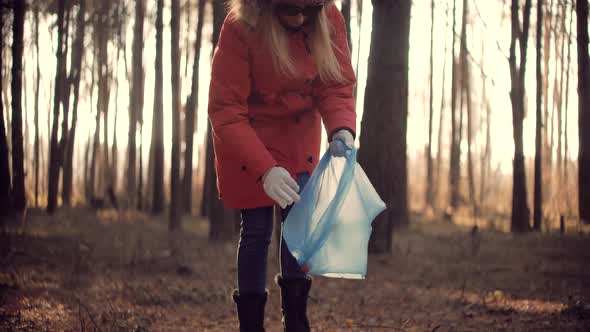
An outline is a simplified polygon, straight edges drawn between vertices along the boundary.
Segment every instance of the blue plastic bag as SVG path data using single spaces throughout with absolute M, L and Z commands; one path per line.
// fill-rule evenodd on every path
M 311 177 L 300 193 L 301 200 L 292 207 L 283 225 L 283 236 L 289 249 L 303 269 L 314 275 L 354 279 L 364 279 L 367 271 L 367 249 L 372 227 L 371 223 L 386 207 L 360 166 L 356 161 L 356 149 L 352 148 L 345 158 L 332 157 L 329 152 L 325 153 Z

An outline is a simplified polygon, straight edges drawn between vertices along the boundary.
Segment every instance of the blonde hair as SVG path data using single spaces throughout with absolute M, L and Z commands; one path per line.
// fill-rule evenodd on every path
M 271 52 L 272 56 L 273 64 L 276 70 L 287 77 L 294 78 L 300 75 L 295 62 L 289 51 L 288 35 L 274 14 L 271 6 L 265 2 L 250 0 L 251 3 L 245 5 L 243 2 L 248 0 L 228 0 L 228 11 L 233 15 L 261 33 Z M 327 5 L 317 16 L 314 23 L 315 27 L 308 37 L 310 50 L 316 62 L 319 76 L 322 81 L 334 81 L 341 82 L 345 81 L 342 71 L 334 50 L 341 52 L 345 51 L 338 48 L 332 40 L 331 36 L 332 32 L 325 9 Z

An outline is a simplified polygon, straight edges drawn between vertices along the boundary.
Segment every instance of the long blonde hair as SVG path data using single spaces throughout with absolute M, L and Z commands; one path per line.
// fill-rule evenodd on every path
M 289 51 L 288 34 L 280 24 L 277 17 L 273 13 L 272 6 L 265 1 L 251 1 L 247 4 L 244 3 L 245 0 L 228 0 L 228 6 L 229 12 L 249 26 L 261 33 L 271 52 L 275 69 L 285 76 L 292 78 L 298 77 L 300 74 L 292 57 Z M 332 3 L 328 0 L 326 7 L 318 14 L 314 22 L 315 27 L 309 35 L 309 48 L 316 62 L 321 81 L 334 81 L 341 82 L 345 81 L 342 71 L 334 50 L 341 52 L 345 51 L 336 47 L 331 37 L 332 32 L 326 12 L 327 5 Z

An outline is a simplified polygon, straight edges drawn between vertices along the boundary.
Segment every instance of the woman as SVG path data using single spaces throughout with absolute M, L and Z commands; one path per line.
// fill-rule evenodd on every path
M 230 12 L 223 25 L 213 60 L 209 102 L 209 114 L 212 127 L 218 190 L 226 207 L 241 209 L 241 230 L 237 258 L 237 272 L 238 286 L 233 295 L 237 310 L 241 331 L 263 331 L 264 309 L 267 297 L 266 284 L 267 254 L 272 232 L 273 207 L 276 203 L 281 207 L 284 220 L 291 205 L 299 200 L 298 192 L 304 185 L 316 166 L 320 152 L 321 124 L 322 119 L 329 138 L 331 154 L 341 157 L 354 143 L 356 124 L 353 90 L 356 80 L 352 67 L 343 17 L 332 0 L 231 0 Z M 310 331 L 305 307 L 312 280 L 299 266 L 282 239 L 280 246 L 280 273 L 275 280 L 281 289 L 281 305 L 284 331 Z

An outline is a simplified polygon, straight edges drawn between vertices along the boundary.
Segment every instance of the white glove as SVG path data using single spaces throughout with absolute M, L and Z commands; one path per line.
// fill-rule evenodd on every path
M 351 133 L 347 130 L 338 130 L 332 137 L 332 141 L 330 143 L 329 149 L 332 156 L 337 157 L 341 157 L 345 156 L 346 152 L 352 148 L 354 144 L 354 138 Z
M 281 167 L 272 167 L 263 177 L 263 186 L 267 195 L 280 205 L 283 209 L 292 204 L 299 201 L 300 197 L 298 194 L 299 190 L 299 186 L 291 176 L 288 171 Z

